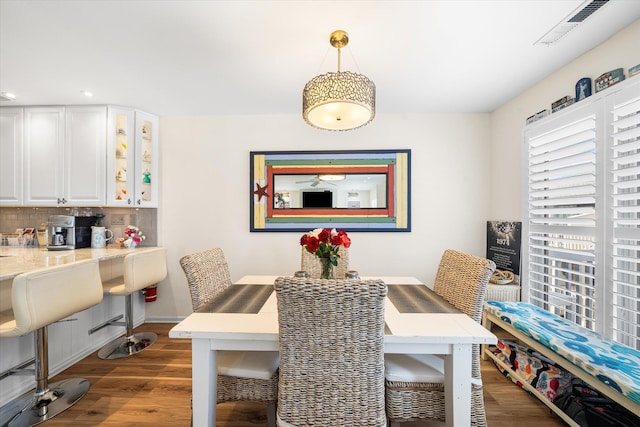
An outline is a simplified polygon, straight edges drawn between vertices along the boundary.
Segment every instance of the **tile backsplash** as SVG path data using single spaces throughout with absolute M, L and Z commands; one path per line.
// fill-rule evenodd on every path
M 145 236 L 144 246 L 157 246 L 157 208 L 107 208 L 51 207 L 0 207 L 0 233 L 4 235 L 13 234 L 17 228 L 39 227 L 46 224 L 50 215 L 62 215 L 85 216 L 104 215 L 101 225 L 105 226 L 113 232 L 114 238 L 123 237 L 125 228 L 129 225 L 138 226 Z

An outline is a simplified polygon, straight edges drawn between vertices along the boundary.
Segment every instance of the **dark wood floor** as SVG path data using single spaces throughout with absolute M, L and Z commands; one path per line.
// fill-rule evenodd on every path
M 139 354 L 129 358 L 107 361 L 99 359 L 95 353 L 53 378 L 51 382 L 67 378 L 82 377 L 92 382 L 88 394 L 74 406 L 43 425 L 50 426 L 190 426 L 191 376 L 191 357 L 190 340 L 168 339 L 168 332 L 174 324 L 145 324 L 135 331 L 150 331 L 159 334 L 159 339 L 155 344 Z M 483 366 L 483 375 L 485 402 L 489 427 L 532 427 L 565 426 L 563 422 L 535 398 L 511 383 L 500 374 L 488 360 Z M 234 403 L 218 404 L 217 425 L 224 427 L 245 427 L 266 426 L 265 406 L 257 403 Z M 414 423 L 405 425 L 413 427 L 432 425 L 428 423 Z

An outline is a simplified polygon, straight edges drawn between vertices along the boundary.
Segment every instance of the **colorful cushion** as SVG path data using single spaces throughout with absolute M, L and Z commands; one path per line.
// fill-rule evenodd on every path
M 571 385 L 572 375 L 568 372 L 554 364 L 555 363 L 536 352 L 523 346 L 504 340 L 499 340 L 493 352 L 503 363 L 517 373 L 518 378 L 514 378 L 504 369 L 496 363 L 498 370 L 504 375 L 516 384 L 522 387 L 520 380 L 526 381 L 549 400 L 552 401 L 559 395 L 566 393 Z
M 488 301 L 485 305 L 485 310 L 505 322 L 511 324 L 514 328 L 562 356 L 618 392 L 624 395 L 634 402 L 640 403 L 640 351 L 604 338 L 597 333 L 528 303 L 512 302 Z

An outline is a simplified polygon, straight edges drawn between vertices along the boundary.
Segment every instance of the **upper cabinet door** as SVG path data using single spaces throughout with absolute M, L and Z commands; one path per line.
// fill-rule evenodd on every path
M 108 206 L 134 207 L 135 190 L 134 180 L 135 156 L 135 111 L 131 109 L 109 106 L 108 111 L 107 142 L 107 172 L 106 176 L 107 184 L 107 193 L 106 202 Z
M 80 107 L 29 107 L 24 109 L 24 190 L 23 205 L 30 206 L 101 206 L 105 204 L 106 142 L 106 107 Z
M 135 178 L 135 207 L 158 207 L 158 178 L 159 172 L 158 145 L 158 117 L 141 111 L 136 111 L 135 119 L 136 131 L 136 143 L 135 147 L 136 155 Z
M 65 188 L 64 196 L 67 205 L 76 206 L 104 206 L 106 195 L 106 135 L 107 109 L 103 106 L 75 106 L 66 108 L 65 149 L 65 163 L 63 180 Z
M 23 154 L 22 150 L 23 144 L 23 112 L 22 108 L 2 108 L 0 111 L 0 206 L 18 206 L 22 204 L 23 166 Z
M 55 206 L 64 204 L 64 192 L 63 179 L 64 163 L 65 107 L 30 107 L 24 109 L 24 184 L 23 204 L 29 206 Z

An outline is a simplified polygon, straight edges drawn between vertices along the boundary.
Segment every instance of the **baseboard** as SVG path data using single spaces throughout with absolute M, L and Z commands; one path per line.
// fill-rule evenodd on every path
M 178 323 L 185 319 L 185 316 L 154 316 L 152 317 L 148 317 L 145 319 L 145 323 Z

